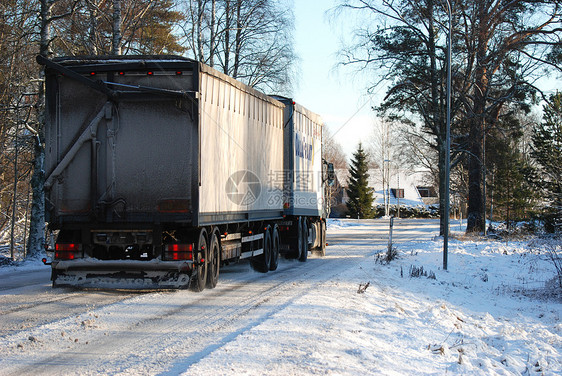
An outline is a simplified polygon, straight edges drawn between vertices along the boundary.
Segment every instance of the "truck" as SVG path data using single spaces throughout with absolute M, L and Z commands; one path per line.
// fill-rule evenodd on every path
M 255 270 L 264 273 L 278 269 L 280 255 L 305 262 L 310 251 L 324 256 L 326 243 L 326 204 L 323 191 L 331 176 L 331 165 L 322 159 L 322 118 L 289 98 L 266 95 L 198 61 L 178 56 L 87 56 L 83 57 L 36 58 L 45 69 L 45 175 L 46 219 L 49 234 L 46 246 L 50 260 L 52 285 L 102 288 L 165 289 L 190 288 L 195 291 L 216 287 L 222 265 L 248 259 Z

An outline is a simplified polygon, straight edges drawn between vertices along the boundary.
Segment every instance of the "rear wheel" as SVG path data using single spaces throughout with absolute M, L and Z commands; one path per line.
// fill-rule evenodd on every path
M 278 268 L 279 260 L 280 241 L 278 228 L 277 224 L 273 226 L 271 240 L 272 240 L 271 247 L 271 259 L 269 267 L 269 270 L 273 271 L 277 269 Z
M 216 230 L 212 235 L 209 243 L 208 262 L 207 280 L 206 287 L 209 288 L 215 288 L 218 282 L 220 265 L 220 245 Z
M 194 267 L 193 272 L 191 278 L 190 288 L 194 291 L 199 292 L 204 290 L 207 281 L 208 263 L 207 257 L 208 253 L 207 233 L 205 229 L 201 229 L 199 235 L 196 251 L 194 255 Z
M 253 258 L 251 263 L 253 268 L 257 271 L 265 273 L 270 270 L 271 253 L 272 243 L 271 232 L 271 228 L 269 225 L 264 229 L 263 238 L 263 253 Z
M 289 253 L 289 258 L 295 259 L 299 259 L 303 253 L 303 234 L 302 236 L 303 227 L 302 223 L 303 221 L 302 217 L 298 217 L 297 223 L 294 229 L 295 237 L 292 243 L 291 251 Z

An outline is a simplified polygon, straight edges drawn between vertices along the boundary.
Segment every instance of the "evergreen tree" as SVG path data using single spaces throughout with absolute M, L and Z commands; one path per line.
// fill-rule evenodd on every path
M 521 151 L 521 139 L 523 134 L 518 120 L 512 116 L 511 122 L 505 120 L 502 129 L 495 129 L 490 131 L 490 140 L 486 146 L 486 155 L 488 175 L 488 183 L 487 187 L 488 201 L 493 207 L 494 220 L 503 219 L 509 229 L 515 221 L 524 219 L 534 204 L 534 197 L 530 186 L 525 178 L 524 172 L 528 169 L 528 164 Z
M 368 180 L 369 176 L 368 171 L 368 156 L 362 147 L 362 144 L 360 143 L 356 152 L 354 153 L 349 170 L 348 189 L 346 190 L 348 197 L 348 201 L 346 204 L 351 216 L 361 218 L 371 218 L 373 214 L 373 194 L 372 190 L 368 185 Z
M 545 210 L 545 219 L 547 219 L 547 230 L 554 231 L 553 224 L 562 223 L 562 183 L 561 179 L 562 173 L 562 92 L 551 96 L 550 101 L 543 108 L 544 113 L 543 122 L 536 127 L 533 131 L 532 140 L 532 155 L 538 165 L 535 171 L 532 181 L 543 192 L 543 198 L 547 204 Z

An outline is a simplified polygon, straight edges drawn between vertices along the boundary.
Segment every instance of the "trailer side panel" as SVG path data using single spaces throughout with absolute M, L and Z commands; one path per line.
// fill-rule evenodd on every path
M 271 220 L 281 217 L 283 209 L 282 196 L 283 183 L 281 178 L 283 169 L 283 104 L 264 95 L 206 66 L 201 72 L 200 113 L 200 153 L 199 225 L 222 223 L 239 222 L 263 219 Z

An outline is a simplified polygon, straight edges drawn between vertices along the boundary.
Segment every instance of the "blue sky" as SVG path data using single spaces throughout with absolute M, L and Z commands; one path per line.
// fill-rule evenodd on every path
M 332 0 L 294 0 L 295 28 L 295 39 L 296 51 L 300 58 L 300 76 L 294 92 L 294 100 L 311 110 L 321 115 L 331 132 L 340 143 L 349 158 L 360 141 L 367 143 L 372 132 L 375 119 L 374 114 L 370 109 L 375 103 L 365 96 L 365 86 L 348 70 L 337 68 L 338 57 L 337 52 L 340 46 L 340 40 L 348 35 L 353 25 L 336 22 L 330 22 L 326 11 L 335 6 L 336 2 Z

